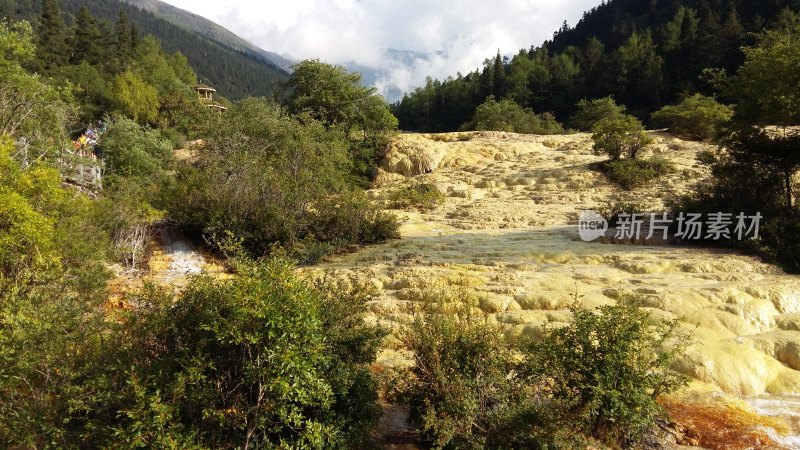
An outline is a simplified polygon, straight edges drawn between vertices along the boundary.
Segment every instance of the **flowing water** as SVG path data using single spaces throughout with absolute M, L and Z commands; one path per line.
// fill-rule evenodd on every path
M 763 416 L 780 418 L 784 420 L 789 427 L 789 433 L 784 435 L 771 431 L 770 435 L 777 443 L 791 449 L 800 449 L 800 395 L 771 395 L 765 396 L 744 397 L 744 400 L 751 405 L 755 412 Z

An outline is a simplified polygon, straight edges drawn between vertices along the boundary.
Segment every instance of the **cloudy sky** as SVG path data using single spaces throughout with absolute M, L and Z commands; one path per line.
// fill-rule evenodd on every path
M 566 20 L 573 26 L 586 10 L 599 4 L 600 0 L 307 0 L 225 0 L 165 0 L 170 4 L 197 13 L 226 27 L 261 47 L 279 53 L 287 53 L 298 59 L 319 58 L 328 62 L 342 64 L 354 62 L 361 65 L 384 70 L 383 78 L 378 84 L 393 85 L 405 91 L 423 83 L 427 74 L 440 79 L 458 72 L 466 73 L 480 66 L 484 59 L 493 55 L 499 50 L 505 55 L 510 55 L 523 48 L 542 43 Z M 387 48 L 428 53 L 445 52 L 426 61 L 419 61 L 411 67 L 388 66 L 381 53 Z

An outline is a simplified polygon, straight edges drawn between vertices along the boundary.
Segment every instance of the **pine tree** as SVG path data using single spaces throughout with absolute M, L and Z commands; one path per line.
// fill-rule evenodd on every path
M 133 53 L 129 22 L 127 16 L 124 11 L 120 11 L 115 28 L 115 34 L 116 38 L 115 43 L 115 57 L 117 65 L 117 70 L 122 71 L 126 67 Z
M 38 35 L 39 37 L 37 49 L 40 63 L 44 69 L 51 69 L 64 64 L 67 60 L 66 27 L 62 18 L 60 6 L 58 0 L 44 0 L 38 28 Z
M 130 38 L 131 48 L 132 52 L 135 52 L 141 43 L 142 40 L 140 31 L 138 26 L 135 22 L 131 23 L 130 30 Z
M 498 98 L 502 98 L 507 91 L 507 81 L 505 65 L 504 61 L 498 49 L 493 65 L 493 81 L 494 81 L 492 94 Z
M 97 64 L 101 61 L 103 53 L 102 44 L 102 37 L 96 21 L 91 15 L 87 7 L 83 5 L 80 10 L 77 17 L 72 39 L 70 63 L 75 64 L 86 62 L 93 65 Z

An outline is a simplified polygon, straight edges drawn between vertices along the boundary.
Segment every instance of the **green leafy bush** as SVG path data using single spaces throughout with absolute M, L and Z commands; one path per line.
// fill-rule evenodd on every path
M 684 384 L 684 378 L 668 369 L 676 356 L 684 350 L 688 337 L 680 330 L 678 321 L 658 321 L 637 305 L 639 298 L 622 298 L 620 306 L 604 306 L 595 311 L 572 308 L 574 322 L 564 327 L 546 327 L 541 339 L 517 338 L 510 331 L 478 312 L 473 299 L 461 288 L 429 293 L 430 299 L 401 334 L 401 340 L 414 355 L 414 365 L 398 375 L 397 396 L 411 406 L 412 420 L 420 426 L 424 438 L 437 448 L 586 448 L 595 439 L 612 446 L 648 447 L 656 441 L 657 429 L 656 420 L 665 414 L 656 402 L 659 395 L 672 392 Z
M 635 445 L 652 436 L 656 430 L 656 419 L 666 414 L 656 402 L 659 395 L 673 392 L 685 383 L 685 378 L 668 368 L 688 343 L 688 337 L 679 330 L 679 321 L 658 321 L 646 311 L 636 306 L 636 298 L 625 298 L 618 306 L 602 306 L 596 312 L 572 307 L 573 323 L 562 328 L 547 328 L 541 341 L 531 343 L 526 354 L 526 372 L 532 379 L 542 383 L 564 420 L 562 425 L 580 433 L 586 433 L 609 443 L 625 446 Z
M 103 134 L 99 143 L 108 168 L 109 173 L 124 176 L 147 177 L 155 175 L 165 168 L 172 160 L 173 144 L 158 131 L 145 126 L 141 126 L 131 120 L 123 118 L 118 118 L 108 124 L 107 131 Z
M 287 82 L 288 88 L 284 103 L 288 110 L 295 114 L 304 113 L 328 127 L 337 127 L 342 130 L 348 144 L 351 174 L 351 181 L 363 187 L 367 186 L 371 178 L 375 176 L 378 164 L 393 132 L 397 129 L 398 121 L 392 114 L 387 104 L 374 87 L 366 87 L 360 74 L 356 72 L 350 72 L 342 66 L 335 66 L 315 60 L 303 60 L 292 67 L 292 74 Z
M 491 95 L 485 102 L 477 107 L 470 122 L 461 127 L 468 130 L 489 131 L 501 131 L 543 135 L 564 133 L 564 129 L 556 120 L 554 116 L 548 113 L 536 114 L 529 108 L 523 108 L 511 100 L 505 99 L 498 101 Z
M 159 131 L 164 139 L 168 140 L 172 145 L 172 149 L 178 149 L 182 148 L 186 139 L 184 135 L 174 128 L 160 128 Z
M 645 185 L 657 179 L 674 171 L 674 167 L 672 163 L 664 158 L 653 158 L 651 159 L 628 159 L 608 161 L 602 164 L 602 168 L 609 179 L 620 186 L 627 190 L 631 190 Z
M 310 218 L 310 228 L 311 236 L 318 241 L 327 242 L 338 240 L 350 245 L 362 245 L 378 243 L 393 238 L 400 238 L 397 230 L 399 226 L 397 219 L 394 215 L 382 211 L 367 198 L 363 191 L 353 190 L 317 202 L 315 208 Z
M 390 192 L 387 197 L 390 207 L 398 209 L 411 209 L 428 210 L 433 209 L 444 201 L 446 197 L 433 184 L 427 183 L 416 183 L 409 186 Z
M 634 159 L 639 151 L 652 142 L 640 121 L 631 115 L 622 115 L 613 117 L 607 117 L 602 119 L 594 125 L 592 129 L 595 153 L 607 154 L 614 161 L 624 157 Z
M 104 403 L 103 393 L 112 391 L 103 387 L 108 380 L 102 373 L 109 329 L 114 325 L 104 317 L 101 305 L 106 299 L 106 287 L 109 275 L 104 266 L 109 237 L 97 224 L 95 204 L 88 198 L 63 187 L 58 171 L 42 164 L 35 164 L 23 170 L 11 157 L 15 150 L 8 139 L 0 135 L 0 448 L 31 448 L 42 447 L 75 448 L 80 446 L 82 435 L 89 434 L 87 411 L 92 411 Z
M 407 383 L 400 388 L 400 398 L 411 406 L 412 421 L 420 425 L 424 437 L 436 448 L 481 448 L 487 445 L 487 441 L 499 433 L 503 415 L 512 408 L 521 407 L 526 401 L 523 386 L 515 372 L 515 357 L 513 344 L 505 338 L 504 330 L 471 308 L 463 292 L 455 294 L 444 292 L 437 295 L 438 299 L 428 303 L 400 338 L 414 355 L 414 366 L 402 377 Z
M 382 331 L 362 321 L 365 297 L 353 291 L 322 292 L 297 277 L 291 264 L 280 258 L 257 263 L 239 261 L 235 264 L 237 275 L 229 280 L 195 279 L 176 302 L 154 291 L 144 292 L 138 303 L 147 307 L 131 315 L 129 354 L 131 377 L 139 386 L 128 388 L 128 400 L 120 406 L 126 413 L 118 420 L 116 440 L 128 441 L 141 429 L 147 430 L 152 440 L 164 429 L 191 430 L 196 442 L 206 448 L 351 448 L 366 442 L 379 414 L 376 385 L 366 364 L 373 362 Z M 163 421 L 152 422 L 153 409 Z
M 655 125 L 668 127 L 674 133 L 683 138 L 705 140 L 713 138 L 718 133 L 722 126 L 731 120 L 734 112 L 732 107 L 721 104 L 713 98 L 703 96 L 698 94 L 686 98 L 676 105 L 667 106 L 654 113 L 651 118 Z
M 257 256 L 264 255 L 277 243 L 291 249 L 301 241 L 308 245 L 331 243 L 335 248 L 378 242 L 396 236 L 397 221 L 385 214 L 350 186 L 349 141 L 335 128 L 329 129 L 323 124 L 307 116 L 290 116 L 281 108 L 262 100 L 252 99 L 236 105 L 222 116 L 196 164 L 181 166 L 168 198 L 168 208 L 171 215 L 188 233 L 203 237 L 217 246 L 229 233 L 241 240 L 248 251 Z
M 611 96 L 605 98 L 590 100 L 581 100 L 576 106 L 576 110 L 570 119 L 570 126 L 581 131 L 591 131 L 596 124 L 605 119 L 619 118 L 625 115 L 626 109 L 625 105 L 618 105 Z
M 98 199 L 98 211 L 97 218 L 98 224 L 110 233 L 112 241 L 111 257 L 128 269 L 139 270 L 145 262 L 148 241 L 154 234 L 156 222 L 164 219 L 165 213 L 153 207 L 150 202 L 156 196 L 155 192 L 157 188 L 136 178 L 117 178 L 104 192 L 104 196 Z
M 611 197 L 605 201 L 597 208 L 597 212 L 603 217 L 606 218 L 611 226 L 617 226 L 620 214 L 643 214 L 648 212 L 646 205 L 643 203 L 638 201 L 625 199 L 623 198 Z
M 433 134 L 428 137 L 433 141 L 440 142 L 466 142 L 472 140 L 472 133 L 463 133 L 451 134 L 453 133 Z

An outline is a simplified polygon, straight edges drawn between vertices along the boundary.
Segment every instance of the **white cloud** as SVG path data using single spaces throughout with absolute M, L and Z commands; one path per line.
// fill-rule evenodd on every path
M 222 7 L 217 0 L 165 0 L 171 4 L 192 11 L 217 22 L 263 48 L 280 53 L 286 52 L 297 58 L 319 58 L 332 63 L 352 62 L 378 69 L 389 69 L 382 57 L 385 48 L 431 53 L 446 51 L 446 57 L 438 56 L 405 69 L 395 67 L 382 83 L 392 83 L 404 91 L 422 84 L 427 74 L 440 79 L 458 72 L 466 73 L 481 66 L 483 60 L 499 50 L 505 55 L 515 54 L 519 49 L 541 44 L 566 20 L 571 24 L 576 23 L 584 11 L 599 4 L 600 0 L 429 0 L 295 0 L 287 1 L 229 0 Z

